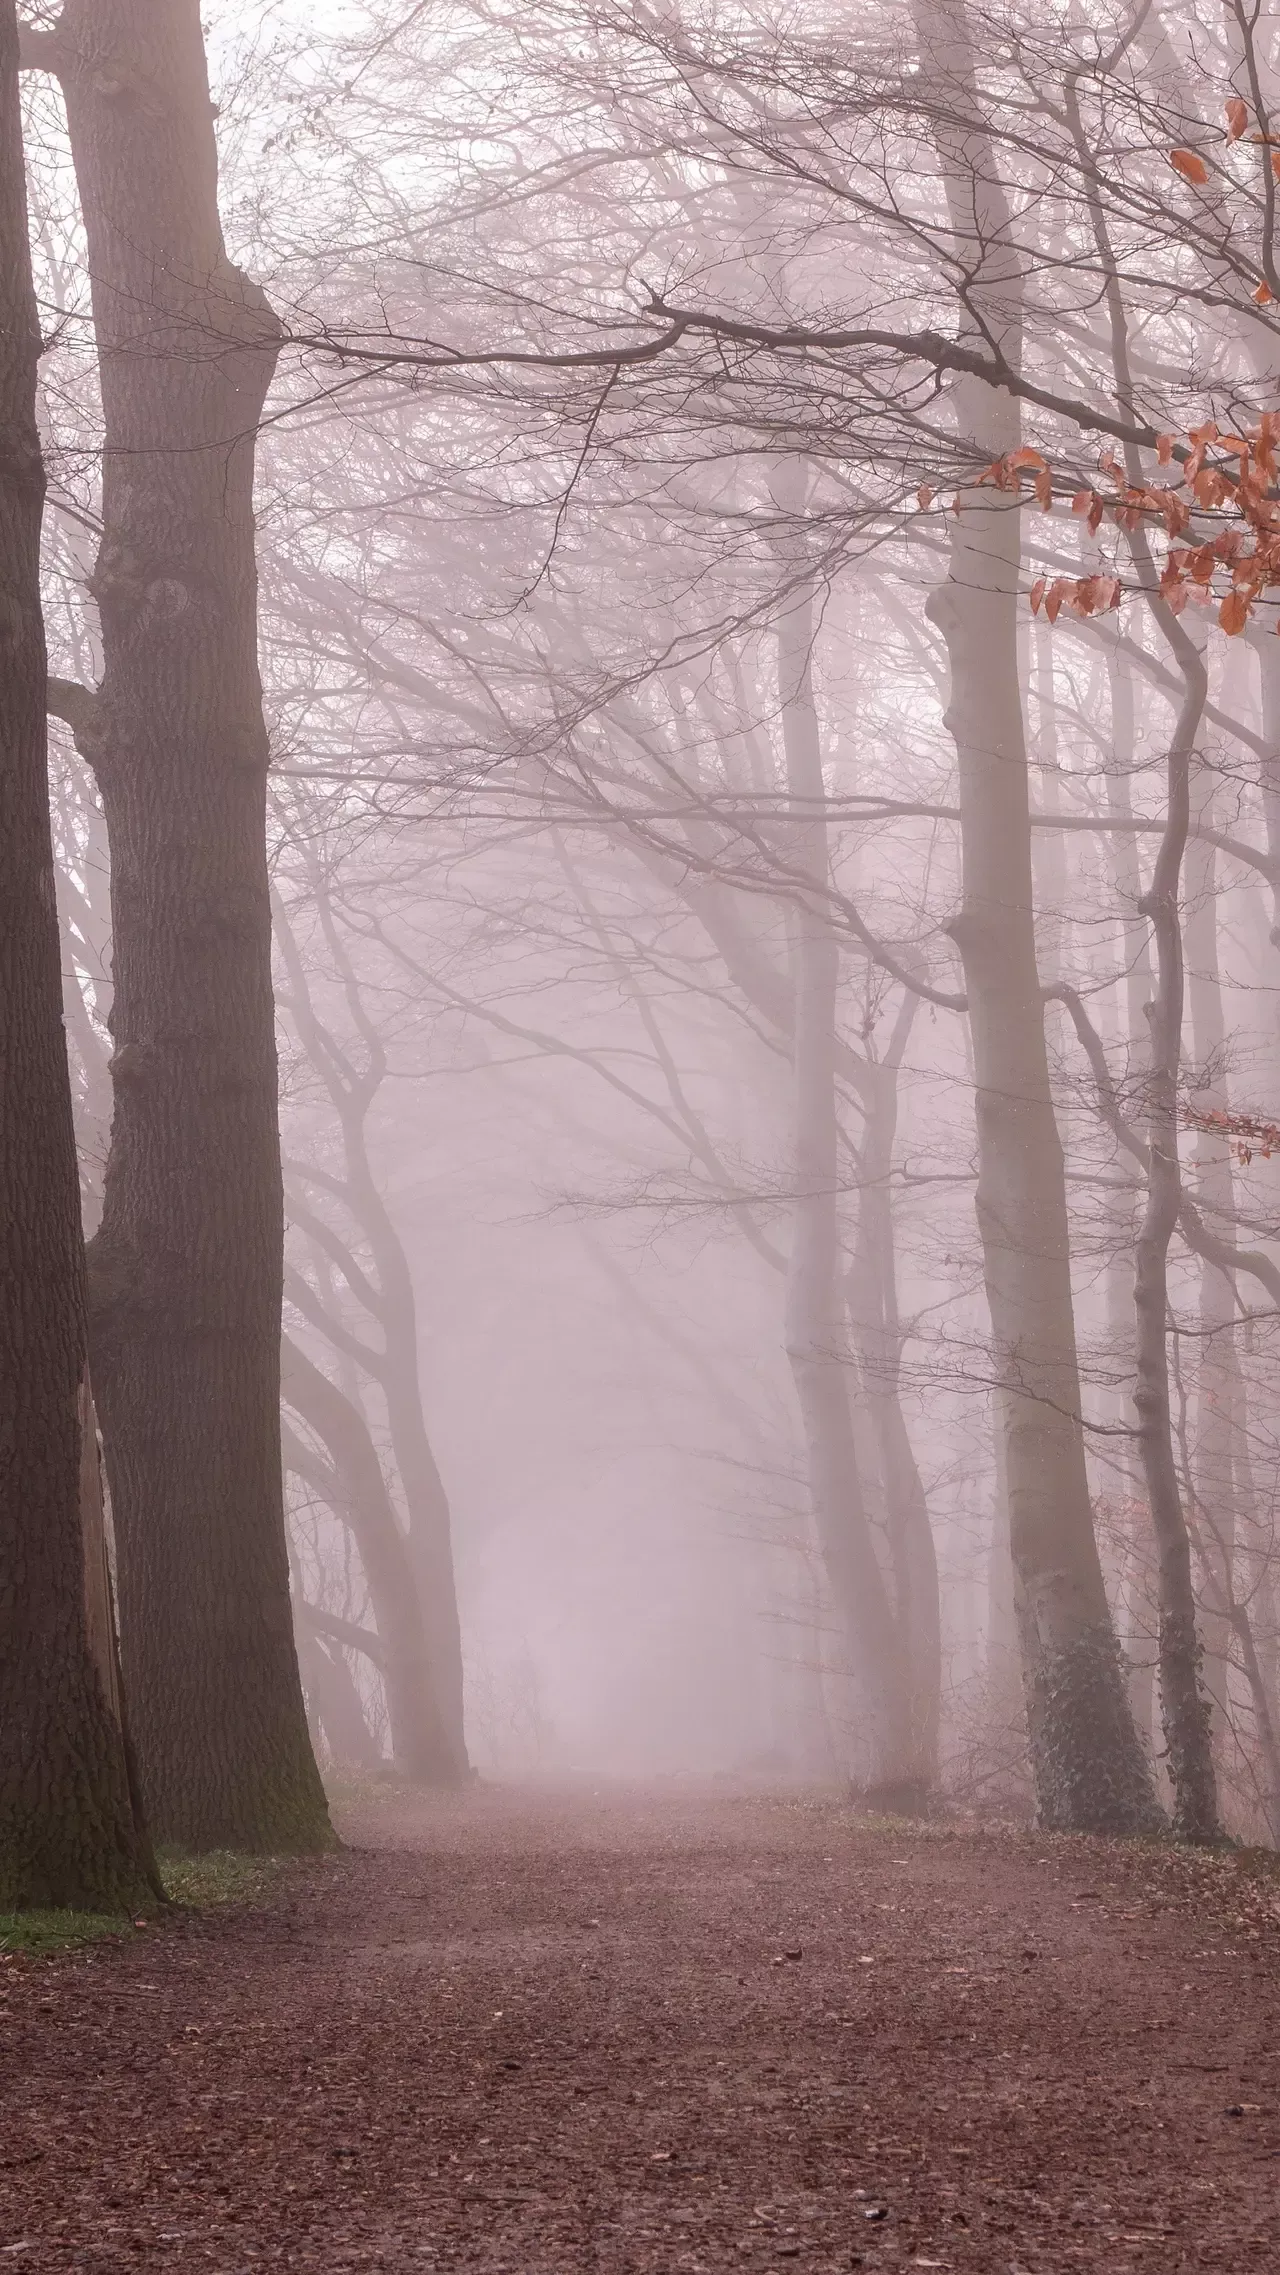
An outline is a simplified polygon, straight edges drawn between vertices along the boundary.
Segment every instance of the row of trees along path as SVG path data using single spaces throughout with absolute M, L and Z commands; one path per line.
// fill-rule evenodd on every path
M 3 1464 L 5 1700 L 0 1747 L 5 1886 L 15 1901 L 132 1902 L 154 1882 L 144 1829 L 196 1848 L 323 1849 L 333 1838 L 306 1725 L 292 1632 L 281 1479 L 280 1366 L 283 1231 L 266 831 L 268 751 L 256 652 L 255 441 L 286 333 L 264 296 L 227 257 L 220 223 L 213 111 L 197 0 L 67 0 L 56 19 L 22 28 L 3 0 L 3 568 L 5 601 L 2 1204 L 6 1266 Z M 978 1218 L 998 1375 L 999 1432 L 1037 1796 L 1048 1825 L 1138 1831 L 1160 1820 L 1122 1676 L 1088 1502 L 1061 1148 L 1051 1094 L 1033 919 L 1030 803 L 1017 662 L 1020 472 L 1020 403 L 1028 398 L 1074 440 L 1099 428 L 1136 451 L 1177 457 L 1200 510 L 1238 501 L 1259 528 L 1273 511 L 1206 451 L 1217 430 L 1174 446 L 1132 408 L 1121 304 L 1108 300 L 1115 410 L 1101 411 L 1023 374 L 1026 273 L 1014 257 L 997 128 L 960 0 L 921 3 L 912 14 L 925 71 L 913 100 L 936 157 L 948 251 L 977 253 L 955 335 L 772 326 L 654 298 L 641 341 L 530 357 L 544 373 L 586 362 L 620 374 L 670 358 L 678 387 L 700 384 L 697 353 L 754 355 L 785 371 L 796 355 L 889 355 L 898 372 L 950 387 L 956 435 L 937 450 L 958 487 L 942 578 L 928 605 L 947 647 L 963 848 L 963 901 L 952 926 L 966 994 L 919 993 L 968 1017 L 977 1098 Z M 891 1651 L 833 1382 L 833 897 L 808 654 L 813 597 L 806 555 L 780 550 L 793 592 L 777 623 L 778 681 L 792 815 L 808 821 L 789 888 L 798 913 L 791 1052 L 806 1191 L 790 1263 L 788 1337 L 826 1563 L 866 1652 L 887 1783 L 928 1784 L 938 1717 L 932 1672 Z M 1219 1829 L 1185 1527 L 1172 1465 L 1164 1309 L 1167 1242 L 1187 1214 L 1175 1166 L 1182 986 L 1177 894 L 1186 833 L 1190 747 L 1204 701 L 1203 669 L 1176 621 L 1187 565 L 1173 560 L 1157 587 L 1141 533 L 1145 493 L 1117 509 L 1184 692 L 1168 755 L 1168 817 L 1148 902 L 1157 951 L 1149 1112 L 1136 1146 L 1149 1191 L 1138 1261 L 1140 1439 L 1160 1551 L 1162 1688 L 1178 1824 L 1203 1838 Z M 103 657 L 97 687 L 46 680 L 39 593 L 40 456 L 34 419 L 36 334 L 18 120 L 18 69 L 51 74 L 62 92 L 87 251 L 103 419 L 102 535 L 92 584 Z M 43 758 L 45 701 L 70 724 L 100 793 L 111 858 L 113 1110 L 100 1222 L 86 1261 L 78 1221 Z M 396 1377 L 403 1332 L 385 1382 L 393 1423 L 418 1465 L 420 1520 L 408 1544 L 375 1525 L 365 1544 L 389 1608 L 410 1565 L 424 1583 L 425 1689 L 417 1637 L 383 1638 L 413 1766 L 443 1780 L 466 1775 L 447 1525 L 411 1385 Z M 291 1352 L 288 1396 L 328 1447 L 334 1473 L 368 1459 L 349 1418 Z M 119 1551 L 122 1678 L 107 1603 L 90 1379 L 101 1418 Z M 1230 546 L 1213 557 L 1233 581 L 1219 620 L 1237 634 L 1270 578 L 1269 536 L 1246 567 Z M 413 377 L 454 360 L 426 342 L 394 354 L 347 339 L 319 345 Z M 805 436 L 791 433 L 774 493 L 794 526 L 806 512 Z M 636 34 L 698 79 L 705 63 L 674 20 Z M 1090 576 L 1047 594 L 1048 615 L 1103 606 L 1114 580 Z M 390 1240 L 380 1255 L 379 1305 L 404 1312 L 404 1260 Z M 338 1095 L 350 1165 L 362 1159 L 359 1086 Z M 1207 162 L 1179 147 L 1170 161 L 1184 183 L 1211 188 Z M 1101 192 L 1086 168 L 1083 207 L 1106 254 Z M 1059 989 L 1087 1052 L 1093 1047 L 1084 1006 Z M 1234 142 L 1254 114 L 1236 98 L 1227 115 Z M 292 970 L 294 1017 L 308 1023 L 305 984 Z M 937 1593 L 926 1555 L 915 1553 L 916 1584 Z M 1276 298 L 1265 274 L 1251 305 Z

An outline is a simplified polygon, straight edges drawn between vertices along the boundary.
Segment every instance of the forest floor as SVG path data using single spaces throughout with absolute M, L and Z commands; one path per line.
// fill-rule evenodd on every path
M 871 1821 L 822 1796 L 585 1788 L 554 1793 L 481 1787 L 450 1803 L 376 1786 L 337 1812 L 349 1851 L 324 1863 L 287 1866 L 253 1904 L 190 1914 L 122 1941 L 0 1964 L 0 2262 L 22 2270 L 465 2270 L 507 2275 L 679 2275 L 933 2268 L 986 2275 L 1280 2268 L 1280 1876 L 1260 1860 L 1003 1831 Z

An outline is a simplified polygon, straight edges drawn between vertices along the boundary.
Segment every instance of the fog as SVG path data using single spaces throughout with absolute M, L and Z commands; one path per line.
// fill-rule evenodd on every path
M 282 1571 L 273 1443 L 278 1201 L 266 1091 L 274 1019 L 284 1191 L 283 1509 L 298 1665 L 312 1749 L 330 1778 L 716 1778 L 847 1788 L 895 1807 L 1030 1815 L 1060 1827 L 1280 1834 L 1280 1616 L 1276 1564 L 1277 677 L 1272 29 L 1203 9 L 897 7 L 860 12 L 369 3 L 321 10 L 240 0 L 208 24 L 219 188 L 161 135 L 119 196 L 101 88 L 58 62 L 23 75 L 47 497 L 43 567 L 62 968 L 89 1268 L 91 1366 L 109 1490 L 124 1676 L 157 1819 L 181 1823 L 171 1698 L 204 1653 L 261 1668 Z M 162 66 L 202 119 L 201 62 L 186 46 Z M 162 1415 L 203 1417 L 175 1452 Z

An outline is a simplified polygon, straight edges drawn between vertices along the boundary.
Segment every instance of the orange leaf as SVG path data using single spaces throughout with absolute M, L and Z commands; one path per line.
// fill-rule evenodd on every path
M 1033 582 L 1030 592 L 1030 604 L 1033 614 L 1038 614 L 1044 595 L 1046 587 L 1046 580 L 1043 576 Z
M 926 484 L 922 484 L 917 491 L 917 502 L 920 510 L 927 510 L 933 502 L 935 491 Z
M 1034 484 L 1035 495 L 1044 512 L 1051 512 L 1053 500 L 1053 489 L 1052 474 L 1047 467 L 1036 474 Z
M 1271 157 L 1271 163 L 1273 172 L 1280 179 L 1280 150 L 1272 150 Z
M 1170 152 L 1170 161 L 1174 168 L 1186 179 L 1193 184 L 1202 185 L 1208 181 L 1208 169 L 1202 158 L 1192 150 L 1181 148 L 1176 148 Z
M 1095 495 L 1090 508 L 1087 519 L 1087 525 L 1091 534 L 1095 534 L 1101 522 L 1104 512 L 1104 502 L 1100 495 Z
M 1273 301 L 1274 295 L 1268 283 L 1264 279 L 1257 287 L 1252 296 L 1255 303 L 1260 306 L 1267 306 Z
M 1041 452 L 1033 447 L 1021 447 L 1008 455 L 1005 462 L 1009 468 L 1014 469 L 1022 467 L 1044 467 L 1046 462 Z
M 1248 107 L 1240 97 L 1232 97 L 1225 105 L 1229 139 L 1233 141 L 1238 140 L 1243 134 L 1248 123 Z
M 1234 636 L 1242 632 L 1250 614 L 1250 601 L 1243 593 L 1233 591 L 1224 598 L 1219 609 L 1218 620 L 1220 627 L 1229 635 Z
M 1166 432 L 1158 435 L 1156 444 L 1157 460 L 1160 465 L 1166 465 L 1170 463 L 1173 455 L 1174 437 Z

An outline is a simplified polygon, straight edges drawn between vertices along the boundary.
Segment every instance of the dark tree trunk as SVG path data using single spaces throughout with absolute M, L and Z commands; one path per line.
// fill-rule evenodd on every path
M 45 750 L 45 647 L 40 603 L 39 554 L 44 485 L 35 411 L 39 334 L 30 272 L 17 79 L 18 43 L 13 0 L 0 0 L 0 719 L 0 1907 L 65 1906 L 97 1910 L 129 1909 L 156 1893 L 147 1848 L 131 1799 L 122 1731 L 103 1686 L 92 1646 L 82 1514 L 80 1401 L 86 1350 L 84 1255 L 65 1037 Z
M 105 667 L 87 746 L 103 798 L 112 861 L 114 1112 L 101 1227 L 91 1248 L 91 1339 L 119 1550 L 122 1646 L 146 1797 L 157 1831 L 193 1847 L 316 1848 L 333 1839 L 306 1724 L 293 1640 L 283 1523 L 278 1410 L 282 1224 L 265 830 L 266 743 L 257 662 L 253 498 L 254 434 L 276 358 L 279 326 L 261 294 L 228 261 L 220 235 L 214 136 L 197 0 L 68 0 L 55 31 L 36 38 L 30 60 L 54 70 L 63 86 L 87 240 L 105 419 L 103 535 L 94 581 Z

